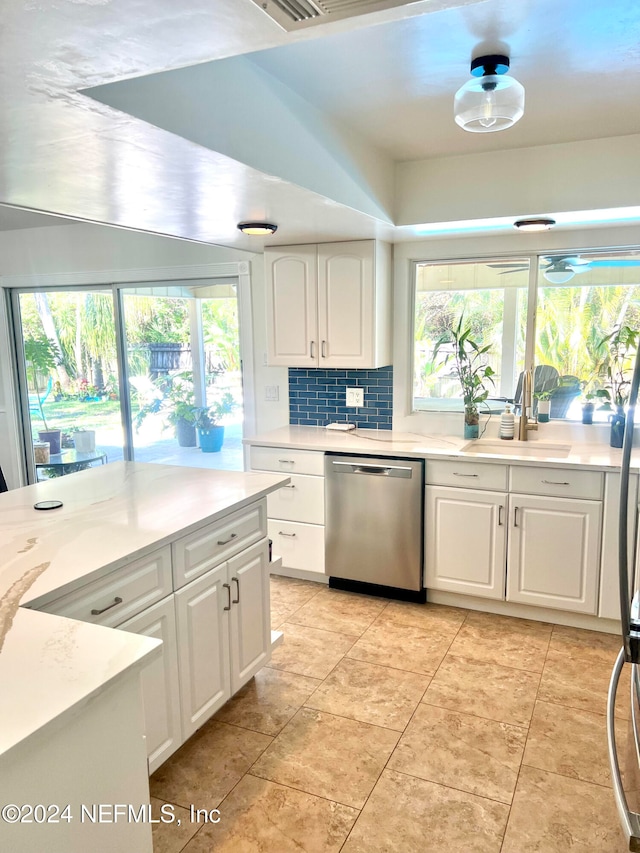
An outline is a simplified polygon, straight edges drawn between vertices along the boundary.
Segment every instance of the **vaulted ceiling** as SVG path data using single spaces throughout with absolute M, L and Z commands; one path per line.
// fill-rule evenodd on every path
M 257 248 L 234 227 L 242 219 L 269 218 L 281 226 L 273 242 L 370 237 L 405 239 L 417 233 L 408 226 L 425 224 L 416 216 L 400 215 L 398 166 L 566 143 L 640 134 L 640 8 L 636 0 L 424 0 L 403 7 L 291 33 L 283 32 L 250 0 L 40 0 L 4 0 L 0 38 L 3 85 L 0 89 L 0 204 L 241 248 Z M 453 123 L 452 96 L 468 77 L 469 60 L 480 52 L 498 51 L 511 55 L 512 73 L 526 88 L 526 115 L 512 130 L 494 134 L 467 134 Z M 20 227 L 5 213 L 0 228 Z M 527 208 L 523 198 L 521 213 L 541 213 Z

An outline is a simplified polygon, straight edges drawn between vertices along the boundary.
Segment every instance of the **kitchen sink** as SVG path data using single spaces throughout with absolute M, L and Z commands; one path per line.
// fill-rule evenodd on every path
M 470 442 L 462 447 L 461 451 L 465 453 L 547 458 L 564 458 L 568 456 L 572 445 L 560 444 L 555 444 L 533 440 L 525 442 L 514 440 L 508 441 L 504 440 L 478 439 Z

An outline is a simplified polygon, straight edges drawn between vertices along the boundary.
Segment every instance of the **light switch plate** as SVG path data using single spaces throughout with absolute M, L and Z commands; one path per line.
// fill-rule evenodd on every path
M 271 386 L 265 386 L 265 400 L 270 401 L 279 401 L 279 385 L 273 385 Z
M 360 388 L 346 387 L 346 407 L 360 407 L 364 406 L 364 389 Z

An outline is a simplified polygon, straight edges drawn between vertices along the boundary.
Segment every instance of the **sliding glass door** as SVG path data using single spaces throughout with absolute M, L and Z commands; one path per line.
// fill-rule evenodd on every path
M 124 457 L 112 288 L 75 288 L 62 291 L 23 292 L 18 295 L 19 340 L 23 356 L 20 375 L 29 469 L 32 479 L 51 478 Z
M 15 330 L 22 356 L 19 373 L 30 480 L 43 479 L 122 459 L 201 467 L 243 470 L 242 441 L 243 407 L 237 294 L 234 280 L 219 282 L 177 282 L 121 287 L 49 289 L 14 293 Z M 118 358 L 118 337 L 123 362 Z

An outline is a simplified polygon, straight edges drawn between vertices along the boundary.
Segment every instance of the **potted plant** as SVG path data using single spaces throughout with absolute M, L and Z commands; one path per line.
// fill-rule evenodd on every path
M 219 423 L 223 416 L 232 412 L 236 406 L 235 400 L 230 392 L 224 392 L 209 407 L 201 407 L 196 410 L 195 421 L 200 447 L 203 452 L 217 452 L 221 450 L 224 439 L 224 426 Z
M 593 413 L 595 409 L 595 405 L 593 401 L 595 394 L 594 392 L 585 392 L 582 407 L 582 424 L 593 425 Z
M 595 391 L 595 396 L 605 401 L 600 408 L 606 411 L 612 411 L 610 441 L 611 447 L 622 447 L 626 415 L 624 408 L 628 400 L 630 390 L 633 359 L 638 346 L 639 332 L 630 327 L 622 325 L 617 327 L 598 344 L 598 349 L 603 354 L 598 367 L 598 374 L 605 386 Z
M 463 327 L 463 316 L 461 316 L 456 327 L 449 330 L 436 342 L 433 353 L 434 361 L 443 347 L 453 345 L 452 351 L 446 353 L 442 364 L 447 364 L 450 360 L 454 360 L 454 370 L 461 384 L 464 404 L 464 437 L 468 439 L 477 438 L 479 433 L 479 416 L 478 405 L 485 401 L 490 393 L 485 383 L 494 384 L 493 376 L 495 372 L 491 366 L 486 363 L 485 357 L 490 349 L 489 345 L 482 346 L 471 338 L 471 326 Z
M 39 381 L 41 375 L 51 373 L 55 368 L 58 362 L 58 352 L 50 339 L 43 334 L 26 338 L 24 342 L 25 359 L 30 377 L 36 393 L 39 413 L 45 428 L 37 433 L 40 441 L 50 443 L 50 454 L 59 454 L 61 450 L 61 431 L 57 429 L 49 429 L 44 412 L 43 401 Z M 50 377 L 49 382 L 53 383 Z
M 184 447 L 196 447 L 195 419 L 197 410 L 192 379 L 189 370 L 171 376 L 163 377 L 155 381 L 152 386 L 155 396 L 138 410 L 135 420 L 136 429 L 140 426 L 143 421 L 149 414 L 161 412 L 166 415 L 166 420 L 174 427 L 179 446 Z
M 549 422 L 550 414 L 551 399 L 554 389 L 542 391 L 533 394 L 537 401 L 537 418 L 540 423 L 545 423 Z

